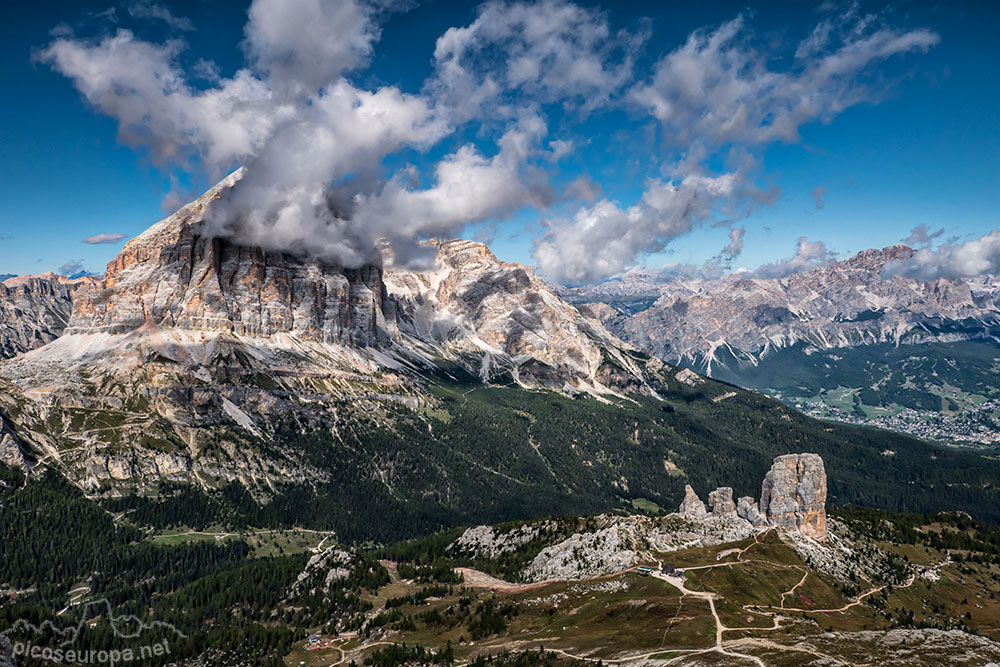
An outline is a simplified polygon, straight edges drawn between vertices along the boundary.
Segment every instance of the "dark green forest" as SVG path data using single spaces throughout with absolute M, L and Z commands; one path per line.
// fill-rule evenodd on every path
M 334 530 L 347 542 L 393 542 L 454 526 L 604 511 L 629 505 L 633 499 L 647 499 L 666 509 L 676 507 L 688 482 L 703 496 L 718 486 L 732 486 L 737 495 L 759 496 L 761 482 L 774 456 L 794 452 L 816 452 L 826 460 L 830 505 L 863 505 L 898 511 L 965 510 L 983 520 L 1000 522 L 1000 462 L 979 453 L 932 444 L 887 431 L 838 425 L 812 419 L 762 395 L 710 380 L 690 387 L 667 379 L 655 397 L 635 395 L 613 401 L 505 386 L 436 382 L 429 387 L 431 409 L 420 413 L 401 407 L 390 407 L 390 426 L 356 413 L 333 434 L 327 422 L 287 419 L 277 425 L 272 443 L 280 441 L 329 475 L 329 482 L 280 488 L 262 505 L 244 487 L 234 484 L 209 492 L 178 485 L 163 485 L 158 498 L 131 496 L 107 501 L 104 506 L 112 512 L 129 511 L 137 522 L 155 527 L 224 525 L 234 527 L 300 527 Z

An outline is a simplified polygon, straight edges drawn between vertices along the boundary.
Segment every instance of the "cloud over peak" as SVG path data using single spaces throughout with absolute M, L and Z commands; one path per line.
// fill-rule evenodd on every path
M 898 260 L 887 265 L 884 271 L 885 276 L 900 275 L 927 281 L 941 279 L 963 280 L 987 274 L 1000 274 L 1000 231 L 994 230 L 981 237 L 961 243 L 946 242 L 934 248 L 928 246 L 917 249 L 912 256 L 903 260 Z M 919 226 L 911 236 L 920 235 Z M 926 236 L 926 228 L 922 228 L 923 236 Z
M 843 17 L 822 19 L 796 47 L 794 59 L 780 61 L 771 47 L 758 46 L 745 14 L 691 36 L 644 71 L 639 68 L 650 25 L 639 21 L 633 29 L 615 28 L 608 13 L 565 0 L 487 1 L 468 25 L 450 27 L 436 39 L 427 80 L 407 93 L 395 85 L 360 85 L 394 3 L 363 0 L 252 0 L 244 28 L 242 68 L 225 78 L 214 63 L 191 57 L 183 40 L 149 41 L 124 28 L 92 39 L 61 33 L 36 57 L 69 78 L 92 107 L 117 121 L 121 141 L 142 151 L 165 169 L 217 180 L 241 165 L 245 175 L 209 212 L 206 231 L 252 245 L 309 255 L 348 266 L 371 261 L 377 239 L 388 240 L 399 261 L 426 262 L 425 237 L 460 234 L 467 224 L 495 222 L 532 208 L 543 218 L 544 231 L 533 244 L 539 270 L 552 279 L 579 283 L 620 273 L 706 221 L 731 226 L 755 207 L 773 202 L 778 190 L 758 184 L 764 145 L 797 140 L 802 124 L 829 120 L 847 107 L 879 98 L 866 76 L 880 60 L 933 47 L 939 38 L 929 30 L 902 30 L 853 10 Z M 557 188 L 550 179 L 576 150 L 573 129 L 588 118 L 609 111 L 630 113 L 636 130 L 656 125 L 661 139 L 643 159 L 645 191 L 629 203 L 601 196 L 602 187 L 583 174 Z M 153 0 L 136 0 L 127 7 L 134 18 L 158 20 L 181 32 L 192 27 Z M 744 226 L 734 228 L 719 261 L 735 258 L 742 249 Z M 97 235 L 87 243 L 114 243 L 113 235 Z

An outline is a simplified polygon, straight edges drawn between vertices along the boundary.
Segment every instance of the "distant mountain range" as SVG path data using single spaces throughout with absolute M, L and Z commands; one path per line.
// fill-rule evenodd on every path
M 991 375 L 1000 360 L 1000 281 L 990 276 L 968 282 L 940 279 L 929 283 L 885 272 L 888 264 L 906 259 L 914 252 L 904 245 L 866 251 L 844 261 L 780 279 L 761 279 L 737 273 L 716 280 L 660 279 L 654 274 L 631 276 L 594 286 L 565 290 L 567 298 L 584 304 L 614 332 L 634 345 L 666 360 L 711 376 L 765 391 L 820 416 L 879 425 L 927 437 L 976 443 L 1000 441 L 996 419 L 998 388 Z
M 231 178 L 126 244 L 102 278 L 23 277 L 4 286 L 18 305 L 0 312 L 7 360 L 0 363 L 0 461 L 23 469 L 52 468 L 97 498 L 167 490 L 154 514 L 242 517 L 254 524 L 329 527 L 353 539 L 396 539 L 447 525 L 629 507 L 635 502 L 669 506 L 680 503 L 686 482 L 701 489 L 731 484 L 737 496 L 753 494 L 773 457 L 809 444 L 839 481 L 829 491 L 834 504 L 863 503 L 916 510 L 994 507 L 996 464 L 976 454 L 946 450 L 904 436 L 818 423 L 766 397 L 707 379 L 646 354 L 609 332 L 591 311 L 568 302 L 527 267 L 501 262 L 484 245 L 466 241 L 437 242 L 437 261 L 428 271 L 397 266 L 389 252 L 367 266 L 348 268 L 233 243 L 203 234 L 203 215 L 225 188 L 240 186 Z

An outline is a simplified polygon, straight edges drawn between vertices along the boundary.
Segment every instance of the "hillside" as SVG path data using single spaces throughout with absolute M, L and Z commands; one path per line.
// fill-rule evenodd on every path
M 436 266 L 419 272 L 394 265 L 391 257 L 354 269 L 239 245 L 201 234 L 203 214 L 225 187 L 239 187 L 238 174 L 126 244 L 101 280 L 89 280 L 75 292 L 65 334 L 44 346 L 0 364 L 0 416 L 3 420 L 2 462 L 27 470 L 52 468 L 94 497 L 119 498 L 120 509 L 143 512 L 152 524 L 188 517 L 199 525 L 331 528 L 347 539 L 396 539 L 450 526 L 646 504 L 672 506 L 682 498 L 684 485 L 731 486 L 745 496 L 779 452 L 807 449 L 825 457 L 835 480 L 830 501 L 912 511 L 960 509 L 998 521 L 1000 463 L 973 453 L 948 450 L 884 432 L 840 427 L 814 421 L 762 396 L 680 370 L 631 348 L 563 299 L 525 267 L 500 262 L 484 245 L 460 241 L 439 243 Z
M 53 474 L 29 478 L 0 466 L 0 535 L 7 549 L 0 570 L 6 600 L 0 606 L 0 625 L 13 640 L 74 651 L 101 636 L 101 647 L 131 646 L 110 631 L 140 613 L 147 621 L 126 636 L 169 645 L 171 652 L 146 664 L 219 665 L 327 665 L 340 660 L 396 667 L 403 664 L 594 665 L 602 661 L 641 661 L 687 665 L 858 665 L 879 662 L 930 667 L 937 664 L 980 665 L 1000 658 L 996 621 L 1000 616 L 1000 536 L 994 526 L 978 523 L 961 514 L 905 515 L 862 509 L 832 511 L 822 540 L 766 524 L 755 528 L 725 510 L 698 517 L 684 512 L 646 516 L 619 513 L 470 526 L 386 546 L 343 544 L 333 534 L 248 527 L 238 531 L 191 531 L 180 519 L 167 530 L 146 524 L 139 513 L 108 512 Z M 51 541 L 52 534 L 79 536 L 75 540 Z M 30 617 L 32 626 L 10 624 Z
M 574 302 L 583 303 L 614 332 L 637 347 L 666 360 L 725 381 L 766 392 L 821 417 L 888 428 L 946 442 L 983 445 L 997 440 L 995 388 L 983 385 L 983 375 L 1000 361 L 998 287 L 995 279 L 923 281 L 894 274 L 891 268 L 914 254 L 907 246 L 893 246 L 879 250 L 866 250 L 847 260 L 782 278 L 762 278 L 738 272 L 716 280 L 698 280 L 642 274 L 563 292 Z

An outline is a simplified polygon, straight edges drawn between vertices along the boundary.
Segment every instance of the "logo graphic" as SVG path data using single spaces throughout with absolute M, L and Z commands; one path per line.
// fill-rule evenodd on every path
M 0 667 L 24 658 L 57 664 L 76 664 L 113 665 L 140 664 L 144 661 L 171 655 L 170 643 L 187 637 L 170 623 L 158 621 L 146 621 L 132 614 L 115 615 L 110 600 L 101 599 L 80 604 L 81 612 L 77 624 L 60 627 L 48 618 L 37 624 L 25 619 L 19 619 L 0 634 Z M 93 647 L 90 642 L 79 642 L 85 633 L 99 627 L 102 621 L 108 623 L 115 646 Z M 156 637 L 157 641 L 142 641 L 144 637 Z

